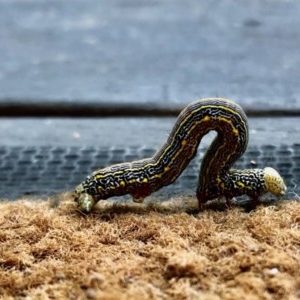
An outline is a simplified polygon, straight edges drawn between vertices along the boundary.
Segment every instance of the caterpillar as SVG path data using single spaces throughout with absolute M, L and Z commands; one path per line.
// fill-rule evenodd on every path
M 229 100 L 221 98 L 206 98 L 192 102 L 180 113 L 174 126 L 167 140 L 162 146 L 152 157 L 136 161 L 117 164 L 95 171 L 76 187 L 74 194 L 74 198 L 80 210 L 88 213 L 99 200 L 104 200 L 110 197 L 130 194 L 135 202 L 142 202 L 145 197 L 175 181 L 195 156 L 201 139 L 211 130 L 216 131 L 217 135 L 204 155 L 201 165 L 196 193 L 200 210 L 204 203 L 217 198 L 224 197 L 229 206 L 233 197 L 247 195 L 254 201 L 258 202 L 261 195 L 268 192 L 278 196 L 285 194 L 286 188 L 284 181 L 277 171 L 269 166 L 263 169 L 248 169 L 242 170 L 232 169 L 233 165 L 245 152 L 248 142 L 248 130 L 247 117 L 239 105 Z

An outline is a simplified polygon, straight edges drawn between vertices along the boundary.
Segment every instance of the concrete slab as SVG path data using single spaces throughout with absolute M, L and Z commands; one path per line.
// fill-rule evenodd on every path
M 91 0 L 39 1 L 0 0 L 0 101 L 14 100 L 23 101 L 37 100 L 44 101 L 78 101 L 135 102 L 139 103 L 154 102 L 179 103 L 184 105 L 197 98 L 208 96 L 221 96 L 233 99 L 246 106 L 296 108 L 300 108 L 300 58 L 299 54 L 300 2 L 296 0 L 286 1 L 251 0 L 238 1 L 230 0 L 184 0 L 161 1 L 155 0 L 140 1 L 132 0 Z
M 37 147 L 41 146 L 80 147 L 117 147 L 122 148 L 135 147 L 158 148 L 167 138 L 175 122 L 176 118 L 118 118 L 96 119 L 64 119 L 52 118 L 40 119 L 28 118 L 24 119 L 4 118 L 0 118 L 0 137 L 1 145 L 6 146 L 30 146 Z M 250 136 L 249 145 L 261 146 L 267 144 L 277 145 L 284 144 L 291 145 L 296 143 L 300 144 L 300 118 L 268 118 L 249 118 Z M 208 146 L 215 133 L 209 133 L 207 138 L 203 140 L 202 146 Z

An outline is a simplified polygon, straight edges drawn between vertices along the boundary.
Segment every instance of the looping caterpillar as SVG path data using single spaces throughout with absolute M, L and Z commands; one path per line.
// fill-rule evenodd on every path
M 77 186 L 74 197 L 80 210 L 88 213 L 98 201 L 114 196 L 130 194 L 135 202 L 142 202 L 144 198 L 163 187 L 172 183 L 176 180 L 196 154 L 201 138 L 213 129 L 217 134 L 204 156 L 201 165 L 196 193 L 200 210 L 204 202 L 225 196 L 228 205 L 234 196 L 247 195 L 256 202 L 263 193 L 269 192 L 277 196 L 284 195 L 286 190 L 285 182 L 276 170 L 269 167 L 262 169 L 247 169 L 243 170 L 231 169 L 233 165 L 245 152 L 248 142 L 248 129 L 247 118 L 241 107 L 230 100 L 219 98 L 205 98 L 191 103 L 181 112 L 167 140 L 157 152 L 152 157 L 136 161 L 117 164 L 95 171 L 83 182 Z

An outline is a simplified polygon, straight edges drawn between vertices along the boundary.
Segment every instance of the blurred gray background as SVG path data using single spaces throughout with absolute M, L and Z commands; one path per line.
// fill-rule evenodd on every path
M 299 53 L 300 39 L 300 2 L 296 0 L 286 1 L 280 0 L 245 0 L 241 1 L 219 0 L 73 0 L 0 0 L 0 100 L 5 101 L 15 99 L 19 101 L 79 101 L 134 102 L 138 103 L 151 102 L 165 102 L 186 104 L 192 100 L 200 97 L 219 96 L 231 98 L 244 105 L 293 108 L 300 108 L 300 57 Z

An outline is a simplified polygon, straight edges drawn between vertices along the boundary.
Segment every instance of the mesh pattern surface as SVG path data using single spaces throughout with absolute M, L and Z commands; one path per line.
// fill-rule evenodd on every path
M 2 146 L 0 149 L 0 155 L 1 159 L 0 164 L 0 198 L 15 199 L 24 195 L 39 196 L 46 196 L 64 191 L 73 190 L 75 186 L 81 182 L 91 171 L 116 163 L 144 158 L 151 156 L 156 150 L 145 147 L 121 148 L 113 148 L 73 147 L 66 148 L 62 147 L 8 147 Z M 257 146 L 250 146 L 243 157 L 236 163 L 235 167 L 240 168 L 262 168 L 266 166 L 270 166 L 276 168 L 284 178 L 288 187 L 287 198 L 291 198 L 300 193 L 300 144 L 284 145 L 276 146 L 271 145 Z M 175 183 L 162 189 L 158 194 L 176 194 L 193 193 L 195 192 L 201 160 L 206 149 L 199 149 L 196 157 L 191 162 L 187 168 Z

